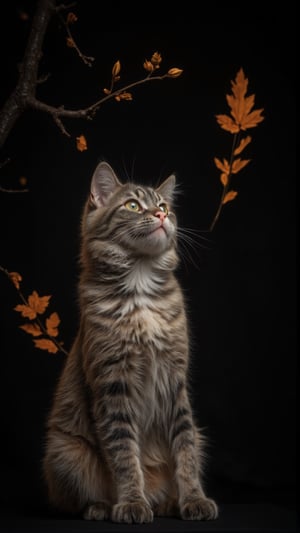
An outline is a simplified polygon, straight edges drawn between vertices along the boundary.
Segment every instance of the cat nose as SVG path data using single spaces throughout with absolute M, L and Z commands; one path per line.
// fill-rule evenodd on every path
M 158 210 L 159 211 L 155 212 L 154 216 L 158 217 L 161 221 L 162 223 L 166 217 L 166 213 L 162 212 L 164 211 Z

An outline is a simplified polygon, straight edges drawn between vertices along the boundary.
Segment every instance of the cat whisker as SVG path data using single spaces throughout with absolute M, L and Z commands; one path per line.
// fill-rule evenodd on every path
M 182 242 L 178 242 L 179 250 L 180 248 L 179 254 L 186 268 L 188 269 L 188 262 L 189 262 L 197 269 L 199 269 L 199 266 L 192 255 L 188 246 L 185 241 L 180 241 Z
M 177 230 L 178 233 L 181 233 L 181 235 L 189 236 L 194 240 L 196 245 L 204 246 L 203 241 L 210 244 L 212 243 L 212 240 L 202 234 L 204 230 L 199 230 L 194 228 L 182 227 L 178 227 Z M 202 242 L 197 242 L 197 239 Z
M 177 230 L 178 246 L 182 253 L 180 254 L 183 261 L 185 262 L 186 258 L 197 269 L 199 269 L 199 263 L 198 265 L 199 255 L 199 250 L 209 249 L 210 247 L 206 245 L 212 241 L 204 237 L 197 232 L 199 231 L 189 228 L 178 227 Z M 185 265 L 187 267 L 186 262 Z

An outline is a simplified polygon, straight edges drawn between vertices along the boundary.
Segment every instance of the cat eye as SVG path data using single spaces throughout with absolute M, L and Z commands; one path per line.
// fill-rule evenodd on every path
M 168 209 L 167 205 L 164 203 L 163 203 L 159 205 L 159 209 L 164 213 L 165 213 L 167 216 L 169 212 Z
M 137 201 L 133 200 L 130 200 L 125 203 L 126 210 L 127 209 L 134 212 L 141 212 L 142 209 L 140 205 Z

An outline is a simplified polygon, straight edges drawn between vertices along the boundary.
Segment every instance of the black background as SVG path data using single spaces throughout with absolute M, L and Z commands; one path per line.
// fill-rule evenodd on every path
M 23 275 L 22 290 L 27 297 L 34 289 L 41 295 L 52 295 L 48 311 L 60 313 L 60 337 L 68 351 L 76 332 L 78 317 L 76 286 L 78 273 L 79 223 L 92 172 L 100 158 L 106 158 L 123 180 L 128 175 L 143 183 L 156 183 L 175 171 L 182 192 L 178 199 L 179 225 L 197 230 L 204 238 L 197 240 L 203 244 L 184 254 L 178 274 L 187 298 L 192 336 L 191 389 L 195 414 L 208 439 L 207 492 L 220 503 L 275 503 L 292 508 L 295 502 L 296 382 L 296 232 L 294 32 L 293 12 L 252 8 L 250 13 L 213 5 L 197 12 L 186 4 L 184 10 L 160 12 L 160 5 L 114 6 L 99 13 L 95 9 L 97 2 L 80 2 L 73 9 L 79 19 L 72 29 L 83 53 L 96 57 L 92 69 L 83 64 L 72 49 L 66 47 L 64 29 L 52 19 L 45 43 L 40 73 L 51 73 L 49 80 L 38 88 L 38 97 L 48 103 L 76 109 L 84 107 L 99 99 L 109 84 L 112 65 L 119 59 L 122 65 L 120 86 L 144 77 L 143 61 L 157 51 L 162 54 L 161 74 L 173 67 L 184 69 L 181 78 L 147 83 L 132 90 L 133 102 L 107 102 L 92 121 L 75 120 L 64 123 L 72 137 L 63 136 L 49 116 L 33 112 L 25 113 L 15 126 L 3 150 L 1 160 L 9 157 L 11 162 L 1 169 L 1 187 L 19 188 L 19 177 L 26 176 L 29 192 L 21 194 L 0 193 L 1 239 L 0 264 L 10 271 L 18 271 Z M 44 426 L 54 387 L 66 356 L 35 349 L 31 337 L 18 327 L 23 321 L 13 308 L 20 302 L 14 287 L 0 271 L 1 303 L 1 497 L 4 507 L 16 509 L 16 492 L 22 498 L 21 508 L 44 508 L 45 497 L 40 468 L 43 446 Z M 255 108 L 263 108 L 264 121 L 248 132 L 254 138 L 242 155 L 252 162 L 234 178 L 233 188 L 239 192 L 237 199 L 226 205 L 212 234 L 207 231 L 219 203 L 221 188 L 213 157 L 229 158 L 232 135 L 219 128 L 214 115 L 229 112 L 225 96 L 231 89 L 230 82 L 242 66 L 249 81 L 248 94 L 256 93 Z M 11 3 L 2 10 L 1 65 L 1 105 L 14 86 L 30 23 L 19 18 L 19 7 L 31 15 L 35 2 Z M 82 133 L 87 138 L 88 150 L 77 152 L 75 138 Z

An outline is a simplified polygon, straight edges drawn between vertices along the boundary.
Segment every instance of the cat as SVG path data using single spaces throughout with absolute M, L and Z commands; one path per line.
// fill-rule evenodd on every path
M 188 393 L 189 337 L 186 309 L 182 290 L 174 272 L 178 265 L 177 220 L 173 205 L 177 178 L 172 174 L 156 188 L 131 182 L 121 183 L 108 161 L 101 161 L 93 173 L 89 196 L 84 207 L 81 222 L 81 234 L 79 296 L 80 324 L 78 333 L 58 381 L 47 421 L 43 470 L 49 503 L 59 509 L 76 514 L 88 520 L 108 520 L 127 523 L 145 523 L 153 521 L 155 516 L 176 516 L 185 520 L 210 520 L 218 517 L 218 506 L 214 500 L 206 496 L 203 487 L 203 469 L 202 436 L 195 422 Z

